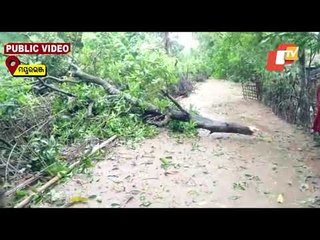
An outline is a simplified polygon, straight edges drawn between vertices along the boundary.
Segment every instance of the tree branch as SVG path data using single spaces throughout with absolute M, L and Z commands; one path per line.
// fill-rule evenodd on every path
M 93 76 L 83 72 L 80 70 L 72 70 L 71 72 L 73 77 L 79 78 L 87 82 L 96 84 L 102 86 L 108 93 L 112 95 L 116 95 L 124 97 L 125 100 L 134 105 L 143 108 L 148 111 L 161 113 L 160 112 L 156 107 L 151 104 L 147 103 L 142 103 L 142 101 L 125 93 L 122 92 L 109 83 L 108 80 L 104 80 L 98 77 Z M 79 69 L 76 65 L 72 64 L 73 69 Z
M 52 85 L 45 83 L 42 79 L 38 78 L 39 80 L 42 84 L 43 85 L 53 90 L 54 91 L 55 91 L 68 96 L 71 97 L 76 97 L 76 96 L 72 94 L 57 88 Z
M 47 76 L 43 78 L 40 78 L 44 81 L 48 80 L 49 79 L 53 80 L 60 83 L 68 82 L 69 83 L 79 83 L 82 81 L 78 81 L 66 80 L 51 76 Z
M 160 91 L 163 93 L 164 97 L 165 96 L 174 103 L 174 105 L 178 107 L 179 110 L 187 115 L 189 115 L 189 114 L 176 100 L 166 92 L 163 90 Z

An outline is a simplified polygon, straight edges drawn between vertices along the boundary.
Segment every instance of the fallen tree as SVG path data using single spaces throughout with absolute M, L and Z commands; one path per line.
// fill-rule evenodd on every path
M 179 110 L 170 109 L 167 113 L 163 113 L 155 106 L 149 103 L 142 102 L 142 101 L 127 94 L 122 92 L 111 84 L 109 80 L 100 78 L 86 73 L 82 71 L 74 64 L 70 63 L 71 76 L 85 82 L 91 83 L 99 85 L 103 87 L 107 93 L 114 95 L 120 95 L 127 101 L 133 105 L 143 110 L 144 114 L 144 119 L 149 123 L 158 126 L 164 126 L 171 120 L 175 120 L 187 122 L 192 121 L 195 123 L 196 127 L 208 130 L 212 133 L 217 132 L 231 133 L 235 133 L 247 135 L 252 135 L 253 131 L 249 127 L 241 125 L 236 123 L 216 121 L 203 117 L 199 115 L 188 112 L 184 109 L 166 92 L 162 91 L 163 95 L 173 102 L 178 109 Z

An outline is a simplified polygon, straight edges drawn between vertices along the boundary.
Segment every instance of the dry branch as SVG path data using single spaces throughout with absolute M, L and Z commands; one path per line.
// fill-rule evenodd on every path
M 167 99 L 168 97 L 170 101 L 172 101 L 175 106 L 177 106 L 178 109 L 182 112 L 189 116 L 189 114 L 176 100 L 166 92 L 162 90 L 163 95 L 167 97 Z
M 33 197 L 40 193 L 44 192 L 47 189 L 54 184 L 64 176 L 60 174 L 59 174 L 53 178 L 45 184 L 37 189 L 36 190 L 35 192 L 34 192 L 19 203 L 15 206 L 13 207 L 16 208 L 22 208 L 29 204 Z M 72 164 L 69 168 L 68 172 L 72 171 L 73 169 L 81 163 L 80 159 L 79 161 L 76 162 Z
M 25 181 L 13 188 L 4 193 L 5 196 L 9 196 L 16 192 L 16 191 L 24 188 L 24 187 L 29 185 L 41 177 L 41 176 L 43 174 L 39 173 L 35 175 L 30 178 L 29 178 Z
M 113 136 L 102 143 L 100 144 L 96 144 L 98 145 L 94 146 L 90 154 L 91 155 L 98 151 L 99 150 L 103 148 L 108 144 L 115 140 L 117 137 L 115 134 L 114 136 Z
M 51 76 L 47 76 L 40 79 L 45 82 L 47 82 L 45 81 L 50 79 L 60 83 L 65 83 L 63 82 L 72 83 L 79 83 L 82 81 L 75 81 L 62 79 L 55 77 Z
M 58 174 L 58 175 L 54 177 L 42 186 L 40 187 L 34 192 L 24 199 L 13 208 L 22 208 L 29 204 L 30 202 L 36 195 L 41 193 L 48 189 L 51 186 L 60 180 L 64 175 Z M 88 156 L 90 156 L 100 149 L 104 147 L 108 144 L 115 140 L 118 137 L 115 135 L 113 136 L 98 146 L 98 148 L 96 145 Z M 76 162 L 72 164 L 71 164 L 67 172 L 68 173 L 69 173 L 76 167 L 81 164 L 81 160 L 80 160 Z M 32 180 L 28 180 L 30 181 L 34 181 L 34 179 Z M 8 195 L 7 192 L 6 195 Z

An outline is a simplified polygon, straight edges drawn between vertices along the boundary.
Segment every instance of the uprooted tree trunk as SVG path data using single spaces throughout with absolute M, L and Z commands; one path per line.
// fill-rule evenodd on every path
M 76 66 L 73 64 L 71 64 L 72 69 L 71 72 L 73 77 L 81 79 L 83 81 L 96 84 L 102 86 L 109 94 L 116 95 L 121 95 L 127 101 L 133 105 L 138 107 L 144 110 L 145 115 L 150 119 L 155 118 L 161 119 L 161 122 L 147 121 L 150 123 L 159 126 L 164 126 L 171 120 L 186 121 L 184 122 L 192 121 L 195 123 L 196 127 L 208 130 L 212 133 L 214 132 L 237 133 L 247 135 L 252 135 L 253 131 L 249 127 L 245 126 L 235 123 L 231 123 L 216 121 L 188 112 L 181 107 L 169 94 L 163 92 L 164 96 L 168 97 L 177 107 L 180 111 L 170 109 L 168 113 L 164 114 L 155 106 L 149 103 L 142 102 L 140 100 L 122 92 L 109 83 L 109 81 L 86 73 L 82 71 Z

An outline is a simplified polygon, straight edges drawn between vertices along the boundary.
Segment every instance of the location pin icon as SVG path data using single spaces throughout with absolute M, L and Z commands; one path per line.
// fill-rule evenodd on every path
M 9 57 L 5 60 L 7 61 L 5 62 L 8 69 L 12 75 L 13 75 L 15 71 L 20 64 L 20 60 L 15 56 L 7 56 Z

